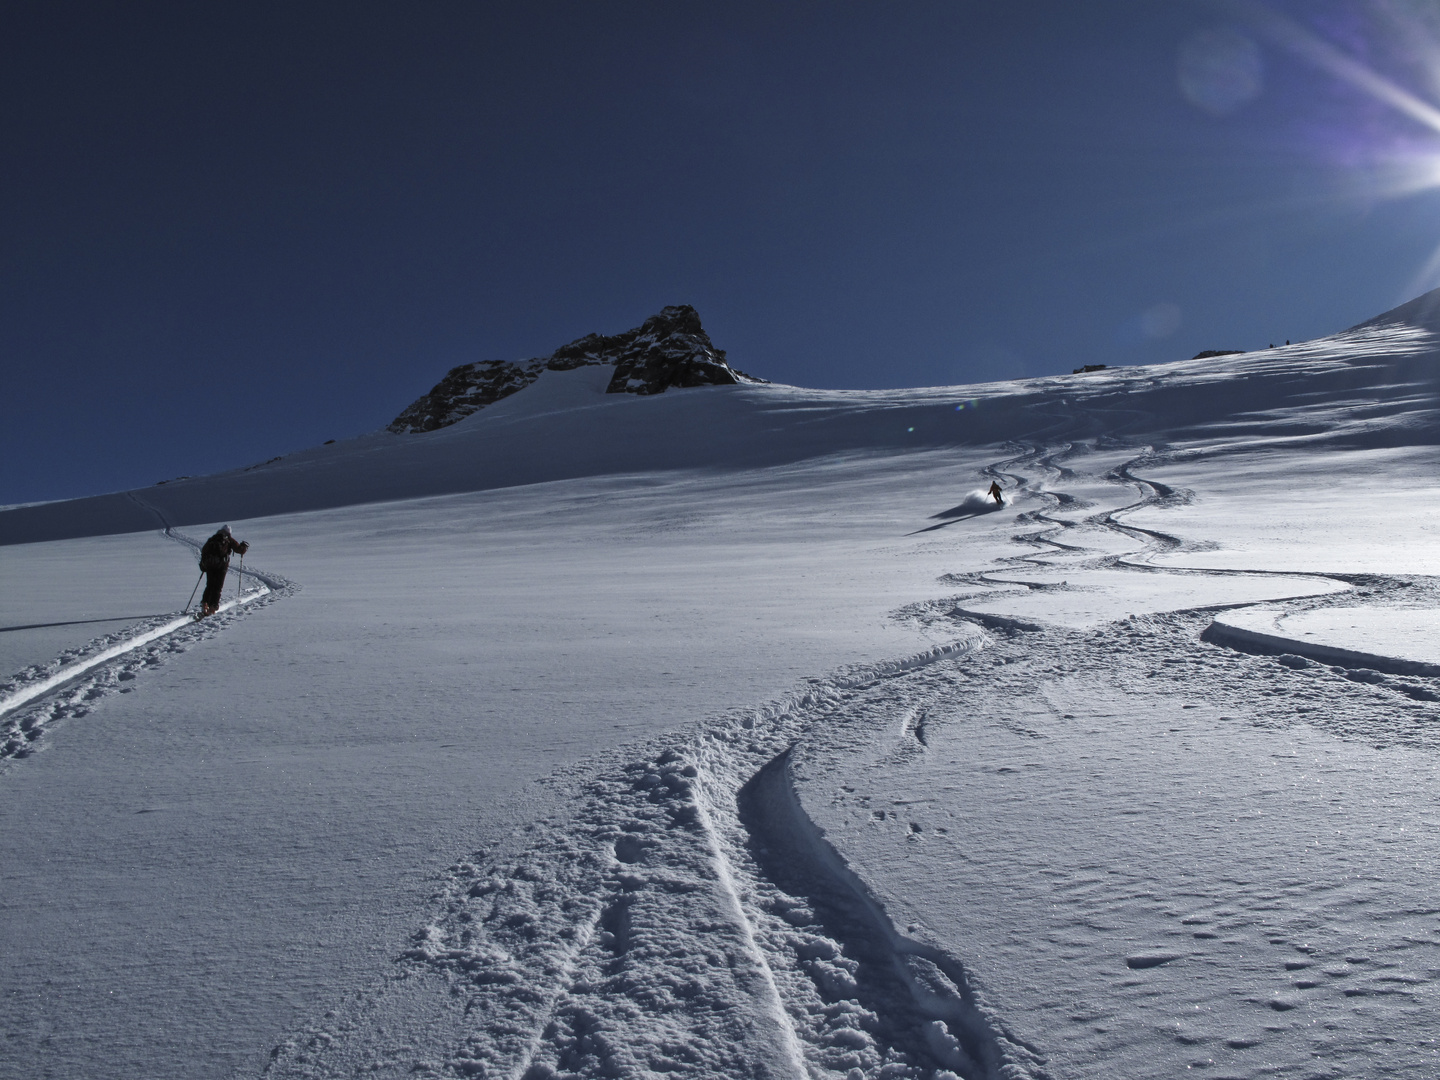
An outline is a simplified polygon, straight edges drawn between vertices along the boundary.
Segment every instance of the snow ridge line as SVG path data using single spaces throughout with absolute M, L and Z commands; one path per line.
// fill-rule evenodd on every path
M 1430 677 L 1440 676 L 1440 665 L 1331 646 L 1259 631 L 1235 625 L 1217 616 L 1200 636 L 1200 640 L 1262 655 L 1298 656 L 1327 665 L 1399 675 Z
M 906 1044 L 911 1061 L 934 1069 L 934 1076 L 958 1075 L 973 1078 L 1045 1076 L 1038 1053 L 1009 1034 L 979 1002 L 962 965 L 939 948 L 901 933 L 887 914 L 884 905 L 829 842 L 804 809 L 793 770 L 793 747 L 772 760 L 742 790 L 739 806 L 753 834 L 763 840 L 762 857 L 771 863 L 771 877 L 799 885 L 817 921 L 842 942 L 846 956 L 858 963 L 843 969 L 861 992 L 860 997 L 877 1014 L 877 1025 L 889 1029 L 891 1043 Z
M 798 839 L 805 866 L 822 869 L 782 886 L 774 871 L 769 827 L 756 828 L 741 794 L 800 743 L 830 739 L 830 722 L 844 712 L 846 736 L 865 743 L 896 738 L 896 694 L 983 645 L 985 635 L 972 628 L 967 636 L 898 660 L 848 667 L 765 706 L 732 711 L 676 734 L 602 755 L 553 777 L 561 813 L 518 831 L 498 848 L 457 861 L 442 876 L 433 914 L 374 993 L 361 995 L 277 1047 L 265 1076 L 319 1078 L 377 1070 L 432 1078 L 462 1076 L 541 1080 L 602 1075 L 895 1078 L 988 1080 L 1044 1077 L 1037 1059 L 974 1003 L 959 963 L 918 940 L 900 935 L 871 896 L 861 929 L 827 922 L 827 897 L 851 912 L 865 889 L 832 868 L 845 865 L 795 801 L 777 835 Z M 415 994 L 451 1017 L 414 1036 Z M 865 951 L 869 940 L 881 942 L 880 961 Z

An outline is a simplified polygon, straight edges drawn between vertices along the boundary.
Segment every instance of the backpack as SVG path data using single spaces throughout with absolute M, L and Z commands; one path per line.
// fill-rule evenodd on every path
M 209 539 L 202 547 L 200 552 L 199 567 L 204 572 L 209 573 L 225 569 L 228 565 L 227 551 L 225 541 L 228 537 L 223 534 L 217 534 Z

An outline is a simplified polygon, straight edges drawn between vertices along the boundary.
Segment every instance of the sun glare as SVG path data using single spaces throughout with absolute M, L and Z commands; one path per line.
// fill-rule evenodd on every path
M 1345 160 L 1347 179 L 1341 188 L 1349 196 L 1367 200 L 1405 198 L 1440 189 L 1440 5 L 1392 0 L 1348 8 L 1345 19 L 1332 19 L 1325 35 L 1256 0 L 1232 0 L 1226 5 L 1253 34 L 1367 96 L 1397 123 L 1363 126 L 1334 151 Z M 1237 41 L 1217 38 L 1202 61 L 1190 60 L 1188 70 L 1204 72 L 1225 71 L 1228 88 L 1248 86 L 1246 73 L 1259 70 L 1257 61 Z M 1404 299 L 1440 285 L 1440 248 L 1440 242 L 1407 287 Z M 1214 112 L 1213 101 L 1248 100 L 1247 94 L 1231 89 L 1229 97 L 1214 94 L 1195 103 Z M 1185 84 L 1186 60 L 1182 53 L 1181 90 L 1194 102 L 1198 93 Z M 1375 61 L 1361 57 L 1384 56 L 1397 75 L 1382 73 Z M 1323 12 L 1316 13 L 1315 21 L 1326 26 Z

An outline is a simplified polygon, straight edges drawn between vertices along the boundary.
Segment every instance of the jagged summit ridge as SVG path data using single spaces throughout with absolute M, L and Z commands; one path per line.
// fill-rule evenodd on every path
M 453 367 L 429 393 L 416 400 L 387 427 L 395 433 L 416 433 L 436 430 L 454 424 L 475 412 L 532 384 L 545 371 L 564 371 L 586 366 L 610 365 L 615 368 L 606 393 L 656 394 L 670 388 L 764 382 L 729 367 L 725 352 L 713 345 L 695 309 L 688 305 L 668 306 L 636 328 L 610 337 L 592 333 L 556 350 L 550 357 L 516 362 L 482 361 Z

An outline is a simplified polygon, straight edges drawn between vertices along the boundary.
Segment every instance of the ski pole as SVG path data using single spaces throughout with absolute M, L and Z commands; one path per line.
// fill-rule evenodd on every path
M 194 595 L 198 590 L 200 582 L 205 577 L 205 572 L 202 570 L 190 597 L 181 613 L 183 614 L 187 613 L 191 602 L 193 602 Z
M 243 595 L 243 564 L 244 556 L 242 552 L 238 573 L 237 584 L 237 599 Z

